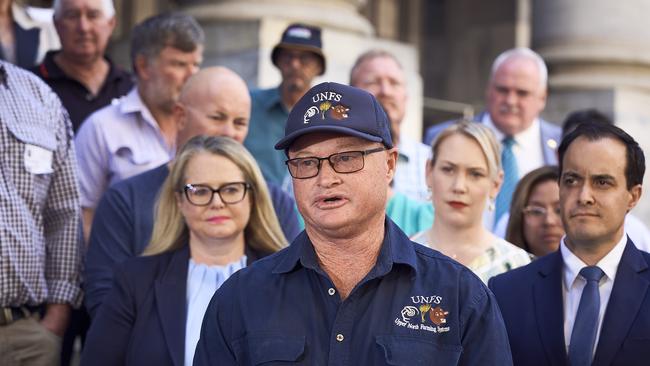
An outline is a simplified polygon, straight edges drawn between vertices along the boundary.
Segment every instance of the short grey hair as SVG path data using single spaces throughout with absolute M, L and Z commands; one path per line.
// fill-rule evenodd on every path
M 492 79 L 500 66 L 506 61 L 512 58 L 520 57 L 521 58 L 525 58 L 534 61 L 538 69 L 541 86 L 546 89 L 548 78 L 548 71 L 545 62 L 539 54 L 527 47 L 520 47 L 507 50 L 497 56 L 492 65 L 490 79 Z
M 114 5 L 113 0 L 101 0 L 101 8 L 104 15 L 108 18 L 112 18 L 115 14 L 115 9 Z M 54 0 L 53 4 L 54 16 L 55 16 L 60 13 L 62 5 L 62 3 L 66 0 Z
M 134 66 L 137 55 L 142 55 L 149 59 L 157 57 L 164 47 L 172 47 L 184 52 L 192 52 L 204 44 L 205 37 L 203 29 L 192 16 L 180 13 L 165 13 L 151 17 L 136 25 L 131 32 L 131 61 Z
M 372 49 L 365 52 L 358 57 L 350 71 L 350 85 L 354 86 L 354 76 L 361 65 L 366 62 L 378 58 L 388 58 L 392 60 L 397 64 L 400 69 L 404 69 L 401 64 L 394 54 L 382 49 Z

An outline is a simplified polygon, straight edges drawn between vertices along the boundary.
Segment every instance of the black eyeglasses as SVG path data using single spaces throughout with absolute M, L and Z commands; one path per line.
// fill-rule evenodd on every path
M 321 158 L 317 157 L 309 157 L 289 159 L 284 162 L 288 167 L 290 173 L 293 178 L 302 179 L 306 179 L 314 177 L 318 175 L 321 168 L 321 164 L 323 160 L 328 160 L 330 165 L 336 173 L 351 173 L 359 171 L 364 168 L 364 156 L 385 150 L 384 146 L 378 148 L 361 151 L 349 151 L 332 154 L 330 156 Z
M 198 206 L 208 206 L 212 201 L 215 193 L 217 193 L 224 204 L 234 204 L 243 200 L 247 191 L 251 188 L 250 184 L 243 182 L 234 182 L 223 185 L 216 189 L 214 189 L 208 185 L 198 184 L 187 184 L 182 188 L 188 201 L 192 204 Z

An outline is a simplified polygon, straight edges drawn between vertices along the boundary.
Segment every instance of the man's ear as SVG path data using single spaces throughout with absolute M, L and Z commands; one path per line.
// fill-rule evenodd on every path
M 542 94 L 540 95 L 541 103 L 541 108 L 538 114 L 542 112 L 545 108 L 548 94 L 546 86 L 545 85 Z
M 135 73 L 139 79 L 147 80 L 151 77 L 150 73 L 148 69 L 149 63 L 147 59 L 144 55 L 140 54 L 138 54 L 135 58 L 134 63 Z
M 388 182 L 390 183 L 394 177 L 396 172 L 397 166 L 398 155 L 398 151 L 397 147 L 393 147 L 393 148 L 387 151 L 387 166 L 388 164 L 387 174 Z
M 628 212 L 634 208 L 638 203 L 641 197 L 642 193 L 642 187 L 639 183 L 628 190 L 628 191 L 630 195 L 630 200 L 628 203 L 628 207 L 627 212 Z
M 116 26 L 116 20 L 115 16 L 113 16 L 108 20 L 108 24 L 111 29 L 111 34 L 112 34 Z

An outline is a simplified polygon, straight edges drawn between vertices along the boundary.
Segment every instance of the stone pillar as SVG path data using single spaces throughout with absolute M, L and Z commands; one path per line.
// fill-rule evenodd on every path
M 650 11 L 650 1 L 632 0 L 624 4 L 608 0 L 534 0 L 533 5 L 533 46 L 547 61 L 550 72 L 549 84 L 550 92 L 545 115 L 553 121 L 561 122 L 571 110 L 586 108 L 597 108 L 614 118 L 617 125 L 627 131 L 640 143 L 647 155 L 650 155 L 650 134 L 644 133 L 644 128 L 650 126 L 650 45 L 650 30 L 645 19 Z M 650 218 L 650 194 L 645 194 L 634 213 L 648 223 Z
M 371 48 L 384 48 L 396 55 L 406 70 L 409 88 L 409 105 L 403 133 L 419 140 L 421 135 L 422 115 L 422 83 L 419 73 L 418 54 L 416 48 L 407 44 L 377 39 L 373 36 L 374 32 L 371 23 L 358 12 L 366 0 L 216 0 L 206 1 L 194 0 L 192 1 L 179 1 L 180 10 L 190 14 L 197 18 L 205 30 L 207 42 L 204 58 L 204 65 L 223 65 L 231 68 L 240 74 L 248 83 L 250 87 L 270 87 L 278 85 L 281 79 L 278 71 L 272 63 L 270 55 L 273 47 L 279 42 L 282 32 L 290 23 L 297 22 L 320 26 L 322 30 L 324 50 L 327 60 L 327 72 L 314 82 L 330 81 L 349 83 L 349 71 L 358 55 Z

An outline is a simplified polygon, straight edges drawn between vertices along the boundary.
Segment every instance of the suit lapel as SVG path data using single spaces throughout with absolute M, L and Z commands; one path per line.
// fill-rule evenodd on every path
M 166 343 L 171 355 L 174 365 L 181 366 L 184 364 L 184 358 L 186 314 L 186 300 L 187 274 L 189 262 L 189 249 L 186 245 L 184 248 L 174 253 L 163 276 L 155 282 L 155 294 L 157 307 Z
M 546 124 L 547 122 L 540 118 L 539 118 L 541 145 L 544 157 L 545 164 L 550 165 L 558 165 L 557 156 L 557 147 L 559 146 L 559 142 L 554 137 L 552 133 L 550 133 L 549 128 Z
M 564 338 L 564 313 L 563 308 L 562 285 L 563 261 L 559 250 L 549 255 L 547 262 L 539 269 L 539 276 L 533 284 L 535 312 L 536 319 L 541 340 L 548 359 L 552 365 L 566 365 L 566 354 Z
M 543 154 L 545 164 L 550 165 L 558 165 L 557 156 L 557 148 L 560 142 L 556 133 L 554 133 L 547 124 L 549 123 L 540 117 L 539 119 L 540 136 L 541 140 L 540 142 Z M 488 111 L 484 111 L 476 115 L 475 114 L 473 121 L 477 122 L 482 123 L 487 112 Z
M 649 284 L 647 280 L 638 274 L 639 272 L 646 271 L 648 266 L 640 252 L 628 237 L 627 243 L 617 270 L 615 280 L 604 317 L 593 365 L 607 365 L 611 364 L 617 352 L 620 348 L 628 333 L 633 321 L 636 317 L 646 296 Z

